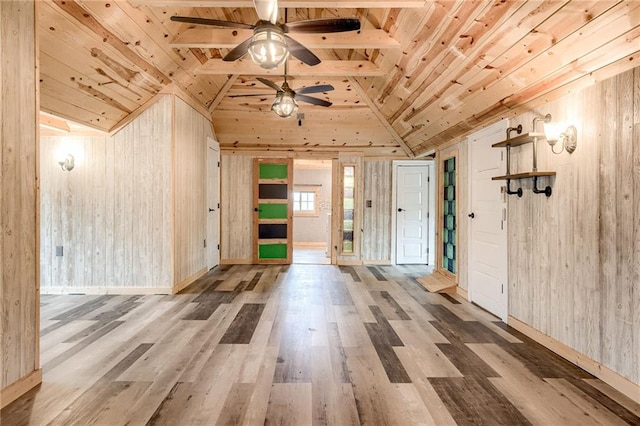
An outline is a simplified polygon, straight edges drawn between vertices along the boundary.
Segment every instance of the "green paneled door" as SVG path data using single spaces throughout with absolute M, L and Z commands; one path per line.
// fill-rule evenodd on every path
M 293 176 L 292 159 L 255 159 L 254 164 L 255 169 L 254 174 L 254 239 L 255 243 L 254 252 L 254 262 L 259 263 L 279 263 L 286 264 L 291 263 L 292 209 L 291 201 Z

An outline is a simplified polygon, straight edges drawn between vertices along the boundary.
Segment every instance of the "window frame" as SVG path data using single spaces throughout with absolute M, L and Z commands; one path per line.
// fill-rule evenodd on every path
M 319 198 L 321 185 L 294 185 L 292 197 L 292 205 L 293 213 L 294 217 L 319 217 L 320 213 L 319 204 Z M 314 193 L 314 210 L 295 210 L 295 206 L 296 202 L 295 195 L 297 193 L 303 193 L 301 192 Z

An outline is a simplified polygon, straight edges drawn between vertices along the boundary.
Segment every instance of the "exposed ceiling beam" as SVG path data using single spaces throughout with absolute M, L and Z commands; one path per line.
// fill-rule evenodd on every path
M 342 33 L 325 33 L 319 34 L 297 33 L 292 37 L 306 47 L 312 49 L 318 48 L 323 49 L 377 49 L 400 48 L 400 43 L 383 30 L 372 29 Z M 190 28 L 180 34 L 169 44 L 173 48 L 233 48 L 253 35 L 253 30 L 241 29 L 199 28 Z
M 355 78 L 349 76 L 349 80 L 353 88 L 362 99 L 369 107 L 372 112 L 393 138 L 410 158 L 414 158 L 415 156 L 414 152 L 409 147 L 406 143 L 390 124 L 375 104 Z
M 372 63 L 364 60 L 353 61 L 324 60 L 319 64 L 315 66 L 309 66 L 297 60 L 289 61 L 287 75 L 294 76 L 334 77 L 355 76 L 383 76 L 385 72 Z M 224 61 L 221 59 L 212 59 L 207 62 L 195 70 L 195 74 L 214 75 L 283 75 L 284 71 L 283 66 L 273 69 L 265 69 L 253 63 L 250 59 L 246 59 L 230 62 Z
M 224 98 L 229 90 L 237 80 L 239 76 L 238 74 L 230 75 L 227 81 L 216 96 L 209 107 L 209 112 L 213 114 L 213 113 L 216 108 Z
M 39 118 L 39 123 L 41 127 L 47 128 L 53 130 L 65 132 L 70 132 L 71 130 L 68 124 L 65 120 L 40 113 Z
M 387 8 L 391 7 L 398 8 L 420 8 L 425 6 L 427 0 L 322 0 L 279 0 L 278 4 L 280 8 Z M 254 8 L 253 0 L 130 0 L 130 3 L 135 6 L 170 7 L 205 7 L 210 8 L 219 7 L 234 8 L 241 7 Z

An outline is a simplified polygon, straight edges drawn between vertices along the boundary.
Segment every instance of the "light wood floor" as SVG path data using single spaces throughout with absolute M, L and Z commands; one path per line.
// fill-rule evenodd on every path
M 298 247 L 294 247 L 293 252 L 293 263 L 296 264 L 327 265 L 331 264 L 331 259 L 326 254 L 326 248 Z
M 412 425 L 416 424 L 555 425 L 607 425 L 640 424 L 640 406 L 616 391 L 497 321 L 494 317 L 455 296 L 427 293 L 414 280 L 426 270 L 420 267 L 341 267 L 315 265 L 269 266 L 242 265 L 216 268 L 184 293 L 174 296 L 43 296 L 42 301 L 42 345 L 43 385 L 1 411 L 1 425 L 192 425 L 280 424 L 291 425 Z

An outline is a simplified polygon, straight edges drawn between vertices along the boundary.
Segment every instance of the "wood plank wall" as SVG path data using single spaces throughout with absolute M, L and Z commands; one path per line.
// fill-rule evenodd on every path
M 223 151 L 221 155 L 221 263 L 251 263 L 253 255 L 253 180 L 253 156 L 233 155 Z
M 522 124 L 528 132 L 535 113 L 551 113 L 556 120 L 574 124 L 578 130 L 578 147 L 573 154 L 553 155 L 545 141 L 539 144 L 538 170 L 557 171 L 557 177 L 551 180 L 554 194 L 549 198 L 531 193 L 531 182 L 523 181 L 524 197 L 509 197 L 509 293 L 510 315 L 578 351 L 636 383 L 640 383 L 640 234 L 640 68 L 629 71 L 572 95 L 550 103 L 534 112 L 525 114 L 512 121 L 511 125 Z M 531 144 L 514 149 L 513 164 L 517 172 L 531 168 Z
M 39 365 L 39 338 L 37 240 L 38 227 L 37 166 L 38 143 L 37 124 L 38 99 L 36 14 L 34 1 L 2 1 L 0 5 L 0 390 L 0 406 L 4 406 L 33 386 L 40 382 Z
M 191 282 L 200 274 L 206 272 L 206 251 L 204 244 L 207 234 L 206 222 L 208 211 L 206 182 L 207 136 L 214 138 L 211 122 L 178 97 L 174 97 L 175 102 L 174 111 L 174 145 L 173 149 L 174 167 L 174 291 L 179 290 Z
M 363 231 L 363 249 L 362 256 L 364 263 L 391 264 L 392 242 L 392 160 L 372 160 L 364 159 L 364 172 Z M 371 200 L 371 207 L 366 207 L 367 200 Z
M 42 137 L 40 150 L 42 183 L 41 194 L 41 245 L 40 250 L 42 291 L 49 293 L 84 292 L 93 293 L 119 292 L 146 289 L 155 292 L 169 292 L 171 288 L 171 222 L 171 130 L 172 96 L 164 95 L 137 118 L 112 136 L 98 137 Z M 76 167 L 70 172 L 63 171 L 57 163 L 57 156 L 71 152 L 76 156 Z M 63 246 L 63 256 L 56 256 L 56 246 Z

